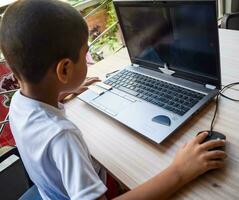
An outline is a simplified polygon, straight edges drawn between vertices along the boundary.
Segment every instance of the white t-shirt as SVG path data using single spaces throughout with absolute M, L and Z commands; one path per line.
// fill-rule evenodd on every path
M 26 169 L 30 177 L 37 187 L 43 199 L 56 200 L 64 200 L 68 199 L 77 200 L 91 200 L 96 199 L 103 195 L 107 189 L 97 174 L 92 164 L 91 158 L 87 147 L 80 131 L 74 124 L 65 118 L 64 113 L 64 109 L 58 109 L 49 105 L 29 98 L 24 96 L 18 90 L 14 95 L 11 102 L 9 114 L 10 125 L 20 154 Z

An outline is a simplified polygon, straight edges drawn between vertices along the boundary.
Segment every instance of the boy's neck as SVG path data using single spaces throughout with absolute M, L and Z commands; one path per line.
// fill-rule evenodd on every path
M 58 108 L 58 99 L 59 93 L 57 89 L 53 87 L 48 83 L 49 84 L 42 84 L 44 83 L 38 84 L 30 84 L 23 82 L 20 81 L 20 85 L 21 89 L 20 90 L 23 95 L 32 99 L 37 100 L 50 105 Z

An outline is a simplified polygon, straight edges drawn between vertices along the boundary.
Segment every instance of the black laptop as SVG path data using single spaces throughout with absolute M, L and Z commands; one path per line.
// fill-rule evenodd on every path
M 146 1 L 130 1 L 116 0 L 114 3 L 119 22 L 130 57 L 131 61 L 131 65 L 127 66 L 122 70 L 107 79 L 102 83 L 96 84 L 79 96 L 79 98 L 118 121 L 131 128 L 141 135 L 156 143 L 160 143 L 167 137 L 175 131 L 199 110 L 216 96 L 221 86 L 219 47 L 216 6 L 216 0 L 192 1 L 154 1 L 150 0 Z

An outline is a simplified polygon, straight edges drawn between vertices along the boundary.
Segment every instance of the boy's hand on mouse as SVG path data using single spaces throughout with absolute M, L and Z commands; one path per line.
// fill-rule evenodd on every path
M 202 143 L 209 133 L 205 132 L 200 134 L 194 138 L 186 144 L 178 151 L 174 160 L 172 164 L 171 163 L 171 167 L 173 167 L 175 171 L 178 175 L 181 181 L 183 181 L 185 184 L 189 182 L 195 178 L 210 170 L 214 169 L 221 168 L 224 166 L 224 160 L 226 157 L 226 153 L 223 151 L 218 150 L 208 151 L 209 150 L 218 147 L 225 146 L 225 140 L 213 140 L 203 143 Z

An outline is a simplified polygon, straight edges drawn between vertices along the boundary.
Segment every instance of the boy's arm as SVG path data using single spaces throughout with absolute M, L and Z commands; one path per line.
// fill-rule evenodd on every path
M 64 130 L 52 139 L 48 149 L 48 154 L 53 163 L 56 167 L 56 171 L 60 173 L 62 183 L 64 186 L 64 192 L 66 192 L 70 199 L 96 199 L 101 196 L 106 192 L 107 188 L 100 179 L 94 168 L 90 159 L 86 145 L 81 134 L 79 130 L 75 129 L 67 129 L 69 130 Z
M 171 195 L 178 189 L 183 186 L 183 182 L 180 182 L 180 179 L 175 170 L 172 166 L 170 166 L 161 173 L 142 185 L 127 193 L 116 198 L 115 200 L 136 200 L 134 199 L 141 200 L 154 200 L 165 199 Z M 98 200 L 106 200 L 106 198 L 102 197 Z
M 211 141 L 201 144 L 208 134 L 205 132 L 192 139 L 189 143 L 185 144 L 178 152 L 172 164 L 166 169 L 158 175 L 136 188 L 131 191 L 124 194 L 116 198 L 115 200 L 153 200 L 166 199 L 168 198 L 179 189 L 186 184 L 200 175 L 210 170 L 223 167 L 224 163 L 223 161 L 227 154 L 223 151 L 207 151 L 210 149 L 221 146 L 225 145 L 225 140 L 217 140 Z M 98 200 L 104 200 L 104 197 L 103 197 Z M 220 160 L 214 160 L 218 158 Z

